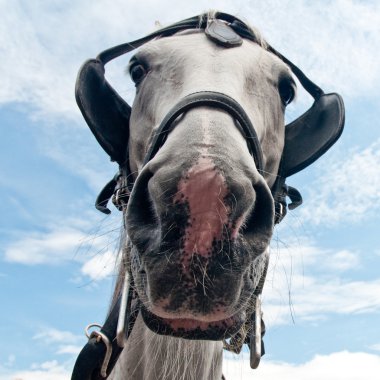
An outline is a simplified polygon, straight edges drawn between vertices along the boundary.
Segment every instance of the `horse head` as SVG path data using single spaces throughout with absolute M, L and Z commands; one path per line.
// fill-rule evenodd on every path
M 89 126 L 102 146 L 120 168 L 118 175 L 106 187 L 97 202 L 97 208 L 108 213 L 106 203 L 111 196 L 118 207 L 123 210 L 127 236 L 123 272 L 127 272 L 145 324 L 156 333 L 191 339 L 220 340 L 235 336 L 257 310 L 256 300 L 262 289 L 269 258 L 268 249 L 274 226 L 286 213 L 286 195 L 301 203 L 297 190 L 285 186 L 285 179 L 313 162 L 335 142 L 343 129 L 344 113 L 342 99 L 336 94 L 325 94 L 294 65 L 264 41 L 259 33 L 232 16 L 216 12 L 213 16 L 195 17 L 170 26 L 141 39 L 106 50 L 95 59 L 85 63 L 78 77 L 76 93 L 79 106 Z M 104 78 L 104 65 L 110 60 L 142 45 L 127 67 L 137 88 L 132 108 L 118 95 Z M 315 100 L 311 109 L 286 127 L 284 120 L 285 109 L 296 93 L 295 75 Z

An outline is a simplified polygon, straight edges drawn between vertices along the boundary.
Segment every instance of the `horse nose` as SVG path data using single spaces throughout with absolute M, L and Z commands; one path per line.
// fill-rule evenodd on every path
M 134 186 L 129 203 L 127 213 L 127 222 L 128 234 L 134 244 L 144 250 L 149 249 L 149 245 L 157 246 L 163 243 L 178 244 L 183 252 L 190 255 L 194 253 L 207 257 L 211 255 L 216 242 L 235 240 L 242 229 L 263 227 L 270 230 L 273 224 L 272 199 L 267 199 L 262 206 L 257 199 L 262 192 L 260 188 L 260 181 L 254 180 L 258 175 L 251 177 L 243 174 L 239 170 L 227 169 L 225 165 L 206 155 L 201 155 L 185 168 L 180 159 L 174 162 L 168 163 L 152 170 L 152 166 L 148 164 L 139 175 Z M 254 208 L 258 210 L 265 207 L 265 212 L 254 212 Z M 260 217 L 260 221 L 255 220 Z

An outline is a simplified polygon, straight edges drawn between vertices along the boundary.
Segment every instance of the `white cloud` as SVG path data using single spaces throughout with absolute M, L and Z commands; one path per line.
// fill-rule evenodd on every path
M 62 218 L 59 225 L 50 225 L 50 231 L 44 233 L 42 232 L 19 233 L 4 249 L 4 260 L 9 262 L 27 265 L 56 265 L 66 262 L 77 262 L 81 264 L 81 274 L 90 277 L 91 280 L 102 280 L 114 272 L 117 255 L 120 239 L 120 219 L 116 217 L 105 218 L 102 222 L 97 221 L 93 227 L 91 224 L 92 220 L 76 218 Z M 61 225 L 69 225 L 72 227 L 61 227 Z
M 4 367 L 13 367 L 16 361 L 16 356 L 13 354 L 10 355 L 9 354 L 7 360 L 3 363 L 2 363 Z M 0 364 L 0 368 L 1 370 L 1 366 Z
M 80 351 L 82 347 L 80 344 L 83 340 L 82 336 L 75 335 L 68 331 L 64 331 L 49 327 L 45 327 L 33 336 L 33 340 L 39 341 L 44 343 L 45 345 L 57 347 L 56 354 L 63 355 L 71 355 L 69 356 L 77 355 Z
M 20 239 L 9 245 L 5 252 L 5 259 L 10 262 L 12 262 L 32 265 L 41 264 L 53 264 L 68 260 L 74 259 L 77 250 L 81 242 L 84 238 L 84 235 L 80 231 L 67 229 L 62 231 L 56 230 L 46 233 L 32 233 L 22 237 Z
M 380 313 L 380 279 L 354 281 L 345 277 L 346 271 L 353 271 L 360 267 L 360 253 L 346 250 L 336 251 L 319 247 L 312 241 L 303 240 L 303 241 L 290 241 L 282 248 L 272 249 L 270 265 L 263 293 L 263 308 L 265 312 L 265 322 L 270 326 L 292 323 L 292 319 L 307 321 L 315 321 L 328 318 L 335 314 L 372 313 Z
M 55 115 L 77 120 L 79 113 L 74 103 L 73 90 L 77 71 L 81 63 L 88 57 L 94 57 L 101 49 L 144 35 L 153 29 L 157 18 L 164 24 L 177 21 L 213 7 L 236 14 L 262 29 L 272 44 L 293 59 L 321 84 L 355 97 L 377 93 L 376 80 L 379 76 L 380 38 L 377 27 L 380 23 L 380 6 L 378 2 L 337 1 L 327 3 L 321 8 L 318 3 L 303 1 L 298 2 L 273 0 L 264 2 L 228 1 L 213 1 L 199 0 L 195 2 L 180 0 L 174 9 L 170 0 L 129 3 L 127 7 L 124 0 L 115 0 L 111 4 L 95 3 L 87 0 L 77 1 L 69 7 L 62 7 L 59 2 L 35 1 L 31 4 L 15 0 L 10 3 L 4 1 L 0 3 L 2 18 L 0 29 L 1 70 L 8 74 L 3 78 L 0 94 L 0 103 L 20 102 L 30 104 L 40 116 Z M 119 81 L 124 81 L 121 71 L 113 76 Z M 122 93 L 131 93 L 127 86 L 122 84 Z M 315 29 L 310 25 L 319 25 Z
M 94 280 L 100 280 L 110 275 L 115 272 L 116 258 L 116 254 L 110 251 L 105 252 L 97 255 L 91 259 L 86 262 L 82 267 L 81 272 L 85 275 L 89 277 Z
M 317 270 L 329 275 L 335 276 L 346 271 L 357 268 L 360 264 L 360 253 L 344 249 L 340 250 L 321 247 L 316 242 L 311 239 L 303 238 L 298 238 L 280 242 L 274 241 L 271 245 L 271 266 L 274 273 L 278 271 L 282 268 L 289 270 L 296 274 L 302 274 L 310 270 Z
M 59 346 L 59 347 L 56 353 L 61 355 L 62 354 L 74 355 L 74 356 L 78 355 L 81 350 L 84 347 L 77 345 L 66 345 L 62 346 Z
M 33 336 L 33 339 L 42 341 L 47 344 L 58 343 L 75 343 L 81 340 L 82 337 L 80 337 L 68 331 L 64 331 L 53 328 L 42 328 L 41 331 Z
M 255 1 L 250 3 L 244 16 L 262 29 L 270 42 L 284 54 L 327 90 L 341 92 L 345 95 L 352 97 L 368 96 L 372 94 L 377 95 L 377 80 L 380 70 L 377 64 L 379 58 L 380 38 L 377 27 L 380 23 L 380 4 L 376 2 L 359 2 L 355 0 L 326 2 L 321 7 L 318 2 L 282 0 L 266 2 Z
M 152 30 L 157 16 L 161 15 L 165 22 L 174 22 L 182 13 L 186 17 L 199 12 L 198 8 L 209 8 L 210 4 L 204 1 L 195 5 L 185 1 L 176 13 L 169 1 L 142 3 L 137 2 L 126 5 L 125 0 L 116 0 L 109 4 L 96 3 L 86 0 L 78 1 L 66 7 L 62 7 L 59 2 L 49 3 L 39 0 L 31 4 L 15 0 L 11 4 L 4 1 L 0 3 L 0 12 L 2 16 L 2 22 L 0 26 L 0 51 L 3 58 L 0 63 L 1 69 L 7 72 L 0 89 L 0 103 L 26 103 L 34 109 L 34 115 L 44 118 L 54 115 L 73 121 L 78 120 L 79 112 L 74 101 L 74 86 L 77 73 L 82 63 L 87 59 L 95 56 L 101 51 L 113 45 L 133 39 Z M 115 79 L 126 82 L 123 69 L 119 66 L 120 70 Z M 167 12 L 162 12 L 162 9 L 171 9 L 171 16 L 165 19 Z M 124 95 L 129 91 L 126 86 L 122 87 Z
M 303 220 L 316 224 L 333 225 L 342 222 L 358 222 L 377 214 L 380 209 L 380 140 L 378 140 L 363 150 L 347 152 L 342 156 L 331 159 L 323 165 L 318 180 L 311 184 L 307 196 L 307 201 L 300 211 L 300 215 Z
M 301 277 L 295 276 L 292 280 L 291 299 L 293 312 L 296 319 L 312 320 L 324 318 L 331 314 L 380 313 L 380 302 L 379 298 L 380 290 L 380 280 L 366 281 L 355 281 L 349 282 L 338 279 L 325 282 L 312 277 Z M 289 318 L 289 305 L 283 304 L 273 303 L 273 296 L 267 294 L 269 299 L 269 310 L 279 318 Z
M 223 372 L 227 379 L 242 380 L 254 378 L 262 380 L 271 380 L 275 379 L 288 380 L 319 380 L 323 379 L 334 380 L 356 380 L 360 379 L 371 380 L 377 380 L 380 372 L 380 356 L 359 352 L 351 352 L 343 351 L 334 353 L 327 355 L 318 355 L 308 362 L 297 365 L 283 362 L 275 362 L 264 356 L 258 370 L 252 370 L 249 365 L 249 360 L 246 354 L 244 359 L 241 354 L 236 360 L 230 359 L 224 360 Z
M 271 361 L 268 356 L 264 356 L 258 369 L 254 370 L 250 369 L 248 355 L 242 354 L 233 358 L 229 354 L 225 355 L 223 365 L 223 372 L 227 379 L 240 380 L 246 380 L 256 377 L 261 380 L 271 380 L 275 379 L 288 380 L 319 380 L 323 379 L 336 380 L 356 380 L 360 379 L 371 380 L 377 380 L 380 369 L 380 357 L 376 355 L 360 352 L 352 352 L 342 351 L 326 355 L 317 355 L 310 361 L 300 364 L 294 364 L 283 362 Z M 52 361 L 33 366 L 31 370 L 8 373 L 5 375 L 0 374 L 0 380 L 66 380 L 70 378 L 70 371 L 56 361 Z
M 52 361 L 48 362 L 45 362 L 41 364 L 34 364 L 30 370 L 18 371 L 12 373 L 8 372 L 4 374 L 0 374 L 0 380 L 66 380 L 70 378 L 71 373 L 65 367 L 61 365 L 56 361 Z
M 369 347 L 371 350 L 378 351 L 380 352 L 380 343 L 376 344 L 374 344 Z

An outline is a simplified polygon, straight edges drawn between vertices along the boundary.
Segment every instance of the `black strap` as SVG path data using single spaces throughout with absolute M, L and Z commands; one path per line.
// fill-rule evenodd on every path
M 74 380 L 99 380 L 104 379 L 101 373 L 101 368 L 103 364 L 107 349 L 105 343 L 96 337 L 91 337 L 80 353 L 75 364 L 71 379 Z M 121 297 L 120 296 L 113 307 L 100 331 L 106 335 L 112 346 L 112 355 L 107 370 L 107 376 L 116 362 L 122 350 L 117 344 L 116 340 L 114 338 L 116 335 L 116 331 L 119 314 Z
M 167 114 L 162 121 L 153 138 L 149 149 L 145 157 L 143 165 L 145 165 L 153 158 L 165 141 L 171 128 L 173 121 L 180 115 L 195 107 L 206 106 L 222 109 L 231 115 L 234 119 L 238 121 L 242 133 L 248 143 L 249 150 L 255 161 L 258 171 L 262 173 L 264 168 L 263 165 L 263 156 L 258 138 L 255 130 L 247 114 L 237 101 L 223 93 L 208 91 L 203 91 L 190 94 L 178 102 Z
M 199 25 L 199 16 L 195 16 L 184 20 L 153 32 L 142 38 L 126 43 L 124 43 L 108 49 L 100 53 L 97 58 L 98 59 L 105 64 L 112 60 L 137 48 L 141 46 L 147 42 L 157 37 L 165 36 L 169 36 L 183 30 L 197 28 Z
M 158 37 L 167 37 L 186 29 L 205 29 L 207 26 L 207 18 L 205 14 L 194 16 L 158 30 L 142 38 L 110 48 L 100 53 L 97 57 L 104 65 L 110 61 L 139 47 L 151 40 Z M 312 95 L 314 99 L 318 99 L 324 93 L 322 89 L 313 82 L 294 64 L 270 45 L 266 43 L 266 49 L 277 56 L 290 67 L 293 72 L 297 77 L 304 88 Z M 222 20 L 228 23 L 231 28 L 240 36 L 254 42 L 258 42 L 254 34 L 249 27 L 241 20 L 234 16 L 220 12 L 215 13 L 215 19 Z
M 108 377 L 116 363 L 124 347 L 120 347 L 116 339 L 118 322 L 119 318 L 121 301 L 122 297 L 120 293 L 108 316 L 100 331 L 100 333 L 105 335 L 111 345 L 112 353 L 108 363 L 106 363 L 105 374 L 102 370 L 107 351 L 107 346 L 99 335 L 92 336 L 80 352 L 75 364 L 72 375 L 71 380 L 103 380 Z M 139 300 L 135 300 L 133 305 L 128 304 L 128 315 L 126 321 L 126 331 L 128 337 L 133 327 L 140 307 Z M 130 289 L 130 302 L 132 301 L 133 291 L 132 286 Z

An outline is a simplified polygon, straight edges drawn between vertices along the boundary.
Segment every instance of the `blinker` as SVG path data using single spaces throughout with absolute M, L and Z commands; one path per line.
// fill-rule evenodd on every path
M 205 33 L 208 38 L 214 42 L 223 46 L 224 47 L 234 47 L 242 45 L 243 39 L 228 25 L 224 22 L 220 20 L 215 19 L 209 22 L 205 30 Z

